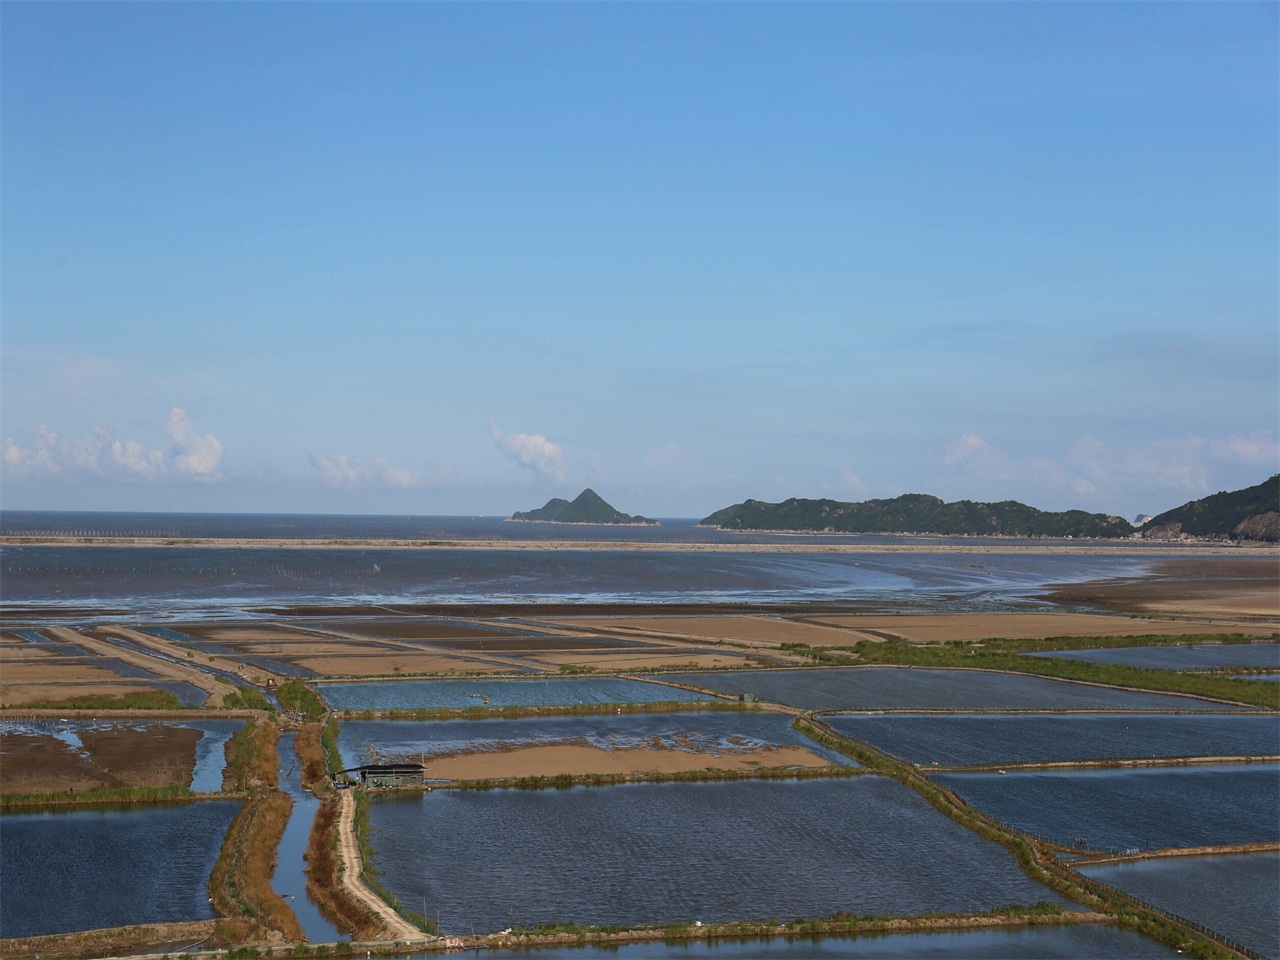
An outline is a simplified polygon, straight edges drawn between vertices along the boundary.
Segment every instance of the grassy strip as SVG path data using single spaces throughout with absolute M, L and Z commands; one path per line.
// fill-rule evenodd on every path
M 286 711 L 302 716 L 308 723 L 322 720 L 327 711 L 326 705 L 317 692 L 300 680 L 290 679 L 280 684 L 276 692 L 277 700 Z
M 248 709 L 259 710 L 274 714 L 276 710 L 260 691 L 253 687 L 243 686 L 237 686 L 236 691 L 223 695 L 223 705 L 230 709 Z
M 301 782 L 320 798 L 329 788 L 328 777 L 322 740 L 324 725 L 317 723 L 309 723 L 300 728 L 295 739 L 295 751 L 301 764 Z
M 639 783 L 664 783 L 717 782 L 747 780 L 789 780 L 846 778 L 865 774 L 870 772 L 861 767 L 832 765 L 818 768 L 768 767 L 746 770 L 707 769 L 658 773 L 620 774 L 594 773 L 590 774 L 493 778 L 451 781 L 448 785 L 448 789 L 467 790 L 517 789 L 533 790 L 544 789 L 567 789 L 578 786 L 608 786 Z
M 337 718 L 331 715 L 324 725 L 320 740 L 323 752 L 324 763 L 328 773 L 332 774 L 342 770 L 344 766 L 337 743 L 339 728 Z
M 0 939 L 0 956 L 7 958 L 40 957 L 44 960 L 60 960 L 66 958 L 118 956 L 142 952 L 149 948 L 160 947 L 177 941 L 180 945 L 208 940 L 214 933 L 215 921 L 200 921 L 144 924 L 33 937 Z
M 176 695 L 167 691 L 156 690 L 141 693 L 112 696 L 100 696 L 88 695 L 61 700 L 9 705 L 3 705 L 0 709 L 27 710 L 95 710 L 118 709 L 141 710 L 180 710 L 184 709 Z
M 277 789 L 278 759 L 276 748 L 280 728 L 255 717 L 227 742 L 228 773 L 224 777 L 255 790 L 230 825 L 208 885 L 216 912 L 232 922 L 219 925 L 221 934 L 231 940 L 260 939 L 273 929 L 280 932 L 289 941 L 304 939 L 297 917 L 270 886 L 278 847 L 292 810 L 293 799 Z
M 867 744 L 842 736 L 806 715 L 793 720 L 793 727 L 823 745 L 839 751 L 863 764 L 874 772 L 891 778 L 913 790 L 940 812 L 986 839 L 996 842 L 1010 851 L 1028 875 L 1066 897 L 1113 915 L 1120 924 L 1173 947 L 1188 956 L 1209 960 L 1236 956 L 1233 951 L 1206 936 L 1182 926 L 1164 914 L 1118 898 L 1105 887 L 1051 860 L 1046 861 L 1027 837 L 970 807 L 956 794 L 937 785 L 914 768 Z
M 340 932 L 357 940 L 368 940 L 377 935 L 382 926 L 380 919 L 342 885 L 338 871 L 337 844 L 337 824 L 339 816 L 339 801 L 331 794 L 322 799 L 313 822 L 306 858 L 307 892 L 325 918 L 335 925 Z
M 273 724 L 255 717 L 232 735 L 224 747 L 226 762 L 224 770 L 223 791 L 243 791 L 258 787 L 277 787 L 278 761 L 275 747 L 280 730 Z
M 194 793 L 186 786 L 168 786 L 164 787 L 149 787 L 93 788 L 77 792 L 52 791 L 22 794 L 11 794 L 0 796 L 0 813 L 23 809 L 92 805 L 127 805 L 184 802 L 208 797 L 208 795 Z
M 514 719 L 536 716 L 579 716 L 613 714 L 639 714 L 696 711 L 751 711 L 760 709 L 759 704 L 720 700 L 703 701 L 659 701 L 640 703 L 610 703 L 531 706 L 523 705 L 495 706 L 471 706 L 463 708 L 423 708 L 409 709 L 342 711 L 343 720 L 389 719 L 394 720 Z

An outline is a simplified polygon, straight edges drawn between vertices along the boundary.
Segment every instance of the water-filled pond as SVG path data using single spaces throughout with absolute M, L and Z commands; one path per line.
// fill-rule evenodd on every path
M 1025 656 L 1070 659 L 1102 664 L 1114 664 L 1153 669 L 1186 670 L 1208 670 L 1228 668 L 1261 668 L 1280 669 L 1280 643 L 1215 644 L 1183 645 L 1170 643 L 1162 645 L 1035 652 Z
M 553 922 L 636 925 L 824 916 L 842 910 L 860 913 L 970 911 L 1009 903 L 1066 902 L 1027 877 L 1003 848 L 980 838 L 935 811 L 913 792 L 885 777 L 867 776 L 835 781 L 650 784 L 558 790 L 439 791 L 374 802 L 369 811 L 376 865 L 383 883 L 406 905 L 440 918 L 446 932 L 488 931 Z
M 212 919 L 215 915 L 208 900 L 207 883 L 227 829 L 240 804 L 224 801 L 204 801 L 176 806 L 6 814 L 0 817 L 0 880 L 5 894 L 0 899 L 0 929 L 5 937 L 21 937 L 152 922 Z
M 822 747 L 793 729 L 788 716 L 771 713 L 700 711 L 681 713 L 634 714 L 447 721 L 347 721 L 342 724 L 338 742 L 344 765 L 350 767 L 369 762 L 369 747 L 373 749 L 380 762 L 409 761 L 471 751 L 492 751 L 559 742 L 580 742 L 610 750 L 646 747 L 725 755 L 772 745 L 801 745 L 837 765 L 856 765 L 837 751 Z
M 1280 957 L 1280 853 L 1266 853 L 1203 857 L 1180 857 L 1083 868 L 1081 872 L 1165 910 L 1197 922 L 1233 939 L 1274 960 Z
M 559 947 L 554 950 L 486 950 L 486 957 L 537 960 L 554 956 L 563 960 L 922 960 L 971 960 L 976 957 L 992 960 L 1161 960 L 1178 958 L 1177 951 L 1130 931 L 1107 926 L 1074 926 L 1021 928 L 870 936 L 750 940 L 742 941 L 697 941 L 669 944 L 660 941 L 609 946 Z M 426 960 L 431 955 L 419 955 L 419 960 Z
M 296 733 L 283 733 L 277 744 L 280 765 L 279 784 L 293 799 L 293 808 L 277 852 L 276 867 L 272 877 L 272 887 L 294 911 L 307 939 L 313 942 L 329 943 L 341 939 L 336 927 L 322 916 L 307 894 L 304 856 L 308 845 L 311 827 L 320 802 L 301 785 L 301 765 L 295 752 Z
M 966 801 L 1012 826 L 1069 845 L 1082 836 L 1093 849 L 1152 849 L 1280 841 L 1280 763 L 1059 771 L 1012 771 L 1005 775 L 994 773 L 935 774 L 933 780 L 958 792 Z
M 999 715 L 837 715 L 824 718 L 838 732 L 871 744 L 911 763 L 961 766 L 1078 760 L 1190 757 L 1274 756 L 1280 753 L 1280 717 L 1272 715 L 1224 714 L 1076 714 L 1056 716 L 1029 714 Z
M 973 670 L 865 667 L 853 668 L 670 675 L 666 678 L 732 694 L 751 693 L 762 699 L 813 710 L 946 709 L 1143 710 L 1229 710 L 1238 708 L 1189 697 L 1136 692 L 1032 676 Z
M 484 706 L 566 706 L 582 704 L 704 701 L 713 698 L 662 684 L 616 678 L 535 678 L 526 680 L 463 680 L 324 683 L 318 689 L 332 708 L 340 710 L 370 710 L 440 708 L 457 709 Z

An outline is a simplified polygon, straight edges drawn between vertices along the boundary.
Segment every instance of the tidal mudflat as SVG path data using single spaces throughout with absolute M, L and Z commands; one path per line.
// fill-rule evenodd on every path
M 1280 755 L 1280 715 L 1213 714 L 1076 714 L 1056 716 L 1035 714 L 973 715 L 838 715 L 825 718 L 829 725 L 840 733 L 868 743 L 912 764 L 953 766 L 1099 760 L 1195 757 L 1259 757 Z
M 1235 710 L 1239 707 L 1184 696 L 1137 692 L 1032 676 L 978 670 L 932 669 L 897 667 L 856 667 L 848 668 L 669 675 L 664 678 L 730 694 L 752 693 L 758 698 L 804 709 L 833 710 L 941 709 L 946 710 L 1005 709 L 1062 710 Z
M 0 820 L 0 875 L 6 879 L 0 905 L 0 929 L 5 937 L 22 937 L 154 922 L 214 919 L 206 885 L 227 828 L 240 805 L 232 802 L 210 801 L 168 807 L 6 814 Z
M 1280 841 L 1280 824 L 1275 813 L 1280 807 L 1280 763 L 1258 763 L 1177 767 L 1057 771 L 1011 771 L 1006 775 L 991 773 L 938 774 L 932 779 L 953 790 L 975 807 L 1014 827 L 1068 845 L 1083 837 L 1089 849 L 1155 849 Z
M 1166 858 L 1128 863 L 1082 868 L 1081 872 L 1160 908 L 1203 924 L 1274 960 L 1280 957 L 1280 852 L 1223 856 Z
M 663 684 L 617 678 L 532 678 L 511 680 L 484 680 L 395 681 L 321 684 L 318 689 L 332 708 L 342 710 L 451 709 L 485 706 L 570 706 L 582 704 L 675 702 L 707 701 L 715 698 Z
M 865 776 L 835 781 L 648 784 L 546 791 L 441 791 L 373 802 L 369 810 L 376 866 L 385 885 L 405 904 L 423 905 L 428 915 L 439 915 L 446 933 L 491 932 L 510 926 L 564 922 L 633 925 L 825 916 L 838 911 L 873 913 L 969 912 L 1011 903 L 1066 902 L 1025 875 L 1005 849 L 980 838 L 933 810 L 917 794 L 886 778 Z

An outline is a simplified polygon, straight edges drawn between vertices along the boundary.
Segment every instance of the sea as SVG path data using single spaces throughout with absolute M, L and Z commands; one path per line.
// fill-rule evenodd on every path
M 1100 542 L 1047 541 L 1074 548 L 1054 553 L 999 552 L 1001 546 L 1045 545 L 1046 540 L 984 540 L 984 553 L 932 553 L 927 547 L 975 543 L 963 538 L 735 533 L 700 527 L 695 519 L 664 519 L 659 526 L 616 526 L 509 522 L 499 517 L 378 516 L 0 511 L 0 535 L 45 536 L 315 540 L 435 540 L 430 550 L 367 546 L 356 548 L 297 548 L 174 546 L 7 545 L 0 549 L 0 601 L 9 616 L 39 614 L 55 621 L 62 614 L 79 622 L 124 614 L 159 621 L 238 619 L 276 616 L 281 609 L 321 605 L 329 609 L 482 604 L 711 604 L 848 603 L 867 610 L 1033 610 L 1046 605 L 1039 597 L 1051 585 L 1146 574 L 1159 561 L 1177 555 L 1177 550 L 1156 544 L 1137 553 Z M 705 544 L 840 545 L 842 552 L 708 552 Z M 592 541 L 591 550 L 530 550 L 517 548 L 548 540 Z M 703 550 L 635 551 L 629 544 L 703 544 Z M 514 549 L 450 549 L 447 544 L 475 541 L 509 542 Z M 876 548 L 907 543 L 926 550 L 891 554 Z

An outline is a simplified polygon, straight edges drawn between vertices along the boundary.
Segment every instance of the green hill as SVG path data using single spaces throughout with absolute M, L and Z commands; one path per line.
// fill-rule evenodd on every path
M 1243 540 L 1280 541 L 1280 473 L 1255 486 L 1232 492 L 1223 492 L 1190 502 L 1152 518 L 1142 529 L 1142 537 L 1156 539 L 1174 539 L 1184 537 Z
M 572 502 L 559 498 L 552 498 L 541 508 L 525 512 L 516 512 L 508 519 L 515 521 L 538 521 L 564 523 L 657 525 L 657 521 L 640 516 L 629 515 L 616 510 L 588 487 Z
M 701 525 L 730 530 L 861 533 L 889 533 L 996 536 L 1118 538 L 1132 536 L 1134 527 L 1123 518 L 1081 511 L 1045 512 L 1015 501 L 988 503 L 965 501 L 947 503 L 936 497 L 923 494 L 909 494 L 894 498 L 853 503 L 830 500 L 791 499 L 777 504 L 751 500 L 720 510 L 701 521 Z

